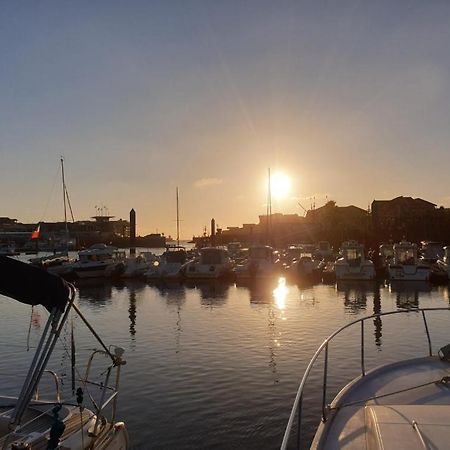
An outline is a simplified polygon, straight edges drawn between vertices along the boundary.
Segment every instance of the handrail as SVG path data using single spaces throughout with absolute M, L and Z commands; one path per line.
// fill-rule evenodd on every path
M 60 392 L 60 379 L 56 373 L 54 371 L 50 370 L 44 370 L 43 374 L 44 373 L 49 373 L 52 377 L 54 379 L 56 392 L 56 401 L 57 403 L 61 403 Z M 35 400 L 39 400 L 39 383 L 36 387 L 35 394 Z
M 322 421 L 326 422 L 326 409 L 325 402 L 327 383 L 328 357 L 328 345 L 330 341 L 344 330 L 360 322 L 361 324 L 361 376 L 365 376 L 365 366 L 364 361 L 365 357 L 364 352 L 364 321 L 385 316 L 404 313 L 421 312 L 423 318 L 427 339 L 429 351 L 429 355 L 432 356 L 432 351 L 431 340 L 425 314 L 426 311 L 450 311 L 450 307 L 438 307 L 436 308 L 419 308 L 403 309 L 370 315 L 358 319 L 348 323 L 336 330 L 326 338 L 315 352 L 306 369 L 299 386 L 293 405 L 283 438 L 280 450 L 286 450 L 297 411 L 299 415 L 298 419 L 297 442 L 297 448 L 299 447 L 301 430 L 301 417 L 303 392 L 306 382 L 315 363 L 321 353 L 325 348 L 324 376 L 323 387 L 322 412 Z

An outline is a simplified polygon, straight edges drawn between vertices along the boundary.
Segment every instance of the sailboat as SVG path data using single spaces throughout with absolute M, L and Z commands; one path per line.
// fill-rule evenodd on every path
M 64 214 L 65 234 L 62 244 L 62 251 L 49 256 L 45 256 L 31 259 L 30 263 L 44 269 L 53 274 L 61 276 L 68 277 L 72 274 L 74 259 L 69 258 L 68 254 L 69 240 L 69 236 L 67 216 L 67 208 L 68 206 L 71 214 L 72 222 L 74 222 L 74 217 L 67 188 L 65 181 L 64 161 L 63 157 L 60 158 L 61 168 L 61 174 L 63 197 Z
M 145 275 L 148 281 L 155 280 L 176 280 L 182 277 L 181 271 L 187 260 L 187 253 L 185 247 L 180 246 L 180 229 L 179 206 L 179 191 L 177 186 L 176 189 L 176 206 L 177 242 L 176 246 L 166 246 L 166 250 L 160 258 L 161 259 L 153 261 Z
M 268 185 L 267 198 L 266 221 L 266 245 L 252 245 L 248 250 L 248 257 L 243 261 L 236 265 L 234 271 L 237 279 L 242 280 L 249 280 L 259 278 L 271 278 L 275 273 L 279 264 L 278 260 L 271 245 L 272 239 L 272 201 L 271 178 L 271 171 L 268 167 Z
M 0 293 L 25 304 L 44 306 L 50 313 L 27 374 L 24 379 L 21 391 L 17 397 L 0 396 L 0 447 L 5 450 L 63 449 L 68 450 L 111 450 L 128 449 L 129 441 L 125 424 L 116 420 L 118 392 L 121 368 L 125 364 L 122 347 L 107 347 L 75 304 L 75 288 L 61 278 L 48 273 L 36 267 L 7 257 L 0 256 Z M 75 398 L 63 400 L 60 393 L 60 379 L 55 372 L 47 370 L 47 364 L 71 311 L 75 312 L 82 320 L 102 348 L 93 351 L 87 363 L 85 374 L 79 377 Z M 55 399 L 38 399 L 37 391 L 42 377 L 47 372 L 54 378 L 56 389 Z M 99 383 L 90 379 L 90 371 L 94 358 L 98 364 L 97 357 L 109 358 L 109 364 L 104 373 L 105 379 Z M 75 392 L 76 381 L 73 375 L 72 391 Z M 95 399 L 95 389 L 99 389 L 99 395 Z M 105 413 L 107 405 L 110 411 L 109 416 Z M 73 363 L 75 353 L 73 345 L 72 358 Z M 75 363 L 71 372 L 75 375 Z

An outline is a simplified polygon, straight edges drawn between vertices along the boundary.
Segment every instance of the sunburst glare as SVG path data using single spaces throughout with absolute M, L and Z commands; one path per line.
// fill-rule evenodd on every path
M 287 197 L 291 190 L 291 178 L 286 174 L 282 172 L 278 172 L 271 175 L 270 180 L 271 188 L 271 192 L 274 198 L 279 200 L 283 199 Z

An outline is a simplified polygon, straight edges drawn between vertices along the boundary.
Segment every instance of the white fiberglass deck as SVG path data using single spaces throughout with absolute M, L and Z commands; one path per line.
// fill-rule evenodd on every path
M 353 381 L 343 389 L 331 404 L 326 422 L 321 422 L 311 448 L 316 449 L 382 449 L 386 450 L 421 449 L 427 448 L 440 449 L 447 448 L 450 441 L 450 385 L 439 381 L 450 375 L 450 363 L 442 361 L 435 356 L 398 362 L 378 368 Z

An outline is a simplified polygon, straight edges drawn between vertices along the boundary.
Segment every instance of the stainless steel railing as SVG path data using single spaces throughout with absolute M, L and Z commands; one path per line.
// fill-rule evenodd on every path
M 324 352 L 324 368 L 322 388 L 322 417 L 321 419 L 324 423 L 327 419 L 327 408 L 326 401 L 328 374 L 328 363 L 329 343 L 339 334 L 344 330 L 360 323 L 361 334 L 360 337 L 360 355 L 361 377 L 366 376 L 365 361 L 364 326 L 365 321 L 384 316 L 406 313 L 421 313 L 428 344 L 429 356 L 433 355 L 430 335 L 426 315 L 426 311 L 450 311 L 450 307 L 439 307 L 437 308 L 424 308 L 404 309 L 376 314 L 360 318 L 345 325 L 334 332 L 323 341 L 313 356 L 306 369 L 298 389 L 281 445 L 281 450 L 285 450 L 288 445 L 295 419 L 297 416 L 297 443 L 296 448 L 300 449 L 301 436 L 302 414 L 303 392 L 310 373 L 318 357 Z

